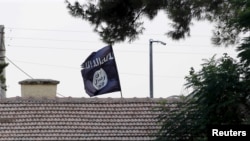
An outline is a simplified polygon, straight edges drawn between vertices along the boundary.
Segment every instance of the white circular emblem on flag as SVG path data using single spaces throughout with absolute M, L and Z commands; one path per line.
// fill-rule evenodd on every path
M 95 88 L 95 89 L 99 90 L 106 86 L 108 82 L 108 78 L 106 73 L 102 68 L 98 70 L 94 73 L 93 78 L 93 85 Z

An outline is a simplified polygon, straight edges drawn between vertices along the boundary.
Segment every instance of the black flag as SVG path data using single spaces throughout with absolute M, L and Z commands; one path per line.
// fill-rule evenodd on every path
M 106 46 L 96 52 L 92 52 L 88 57 L 82 64 L 82 68 L 81 72 L 83 79 L 86 93 L 91 97 L 103 94 L 117 91 L 121 91 L 120 83 L 119 79 L 118 72 L 112 47 L 113 46 Z

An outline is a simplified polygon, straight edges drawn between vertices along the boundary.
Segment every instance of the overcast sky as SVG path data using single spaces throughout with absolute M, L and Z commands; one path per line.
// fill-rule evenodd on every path
M 60 94 L 66 97 L 89 97 L 85 92 L 82 77 L 80 71 L 82 62 L 93 52 L 106 46 L 93 31 L 93 27 L 87 22 L 81 19 L 72 17 L 68 12 L 64 0 L 0 0 L 0 25 L 4 25 L 5 29 L 5 36 L 6 60 L 9 64 L 6 70 L 7 86 L 7 97 L 21 96 L 21 86 L 17 82 L 31 78 L 52 79 L 60 81 L 57 87 Z M 184 77 L 188 75 L 191 66 L 198 70 L 203 59 L 211 58 L 216 53 L 218 58 L 224 53 L 228 53 L 231 57 L 236 57 L 235 48 L 231 47 L 226 48 L 222 47 L 219 48 L 212 45 L 210 40 L 213 27 L 211 23 L 205 22 L 195 22 L 191 29 L 191 38 L 186 38 L 185 40 L 173 41 L 164 34 L 170 29 L 169 24 L 170 22 L 162 10 L 152 22 L 147 19 L 143 19 L 146 30 L 142 36 L 137 40 L 131 43 L 124 42 L 124 43 L 115 44 L 113 48 L 121 83 L 123 97 L 149 97 L 149 39 L 158 40 L 165 42 L 166 46 L 154 42 L 153 47 L 154 85 L 154 97 L 157 98 L 183 94 L 188 92 L 183 85 L 186 83 Z M 120 97 L 120 92 L 109 93 L 97 97 Z M 21 68 L 24 72 L 20 71 Z

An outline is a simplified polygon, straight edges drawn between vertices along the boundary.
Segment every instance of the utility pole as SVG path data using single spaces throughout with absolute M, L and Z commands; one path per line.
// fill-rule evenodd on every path
M 149 57 L 150 61 L 149 59 L 150 65 L 149 64 L 150 77 L 149 75 L 150 79 L 149 82 L 150 80 L 150 98 L 153 98 L 153 51 L 152 46 L 154 42 L 159 43 L 163 44 L 161 45 L 165 45 L 167 44 L 161 41 L 155 40 L 150 39 L 149 42 L 149 49 L 150 47 L 149 52 Z
M 1 68 L 3 65 L 3 69 L 0 75 L 1 76 L 0 83 L 0 99 L 6 98 L 6 91 L 5 76 L 5 69 L 4 69 L 6 64 L 5 59 L 5 53 L 6 49 L 5 51 L 4 38 L 4 26 L 2 25 L 0 25 L 0 62 Z

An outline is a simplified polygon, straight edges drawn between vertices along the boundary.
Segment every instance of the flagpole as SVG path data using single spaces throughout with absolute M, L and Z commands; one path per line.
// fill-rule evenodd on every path
M 122 98 L 123 98 L 121 84 L 120 83 L 120 79 L 118 71 L 118 66 L 117 68 L 116 59 L 115 61 L 115 65 L 117 69 L 118 80 L 120 88 L 121 99 Z M 113 48 L 112 44 L 108 45 L 111 47 L 111 50 L 113 53 L 114 58 L 116 58 L 114 54 Z
M 121 97 L 122 98 L 123 98 L 122 91 L 120 91 Z

